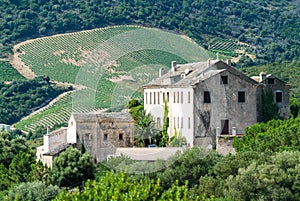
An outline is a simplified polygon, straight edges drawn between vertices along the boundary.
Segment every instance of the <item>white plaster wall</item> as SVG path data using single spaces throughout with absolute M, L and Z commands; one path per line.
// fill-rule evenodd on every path
M 77 143 L 76 128 L 76 122 L 72 114 L 71 116 L 68 123 L 67 136 L 67 143 L 74 144 L 72 143 Z
M 50 150 L 50 146 L 49 135 L 44 135 L 43 138 L 43 145 L 44 143 L 43 153 L 48 153 Z
M 161 126 L 163 125 L 164 107 L 163 93 L 169 93 L 169 100 L 168 104 L 169 110 L 169 128 L 168 133 L 171 138 L 174 134 L 174 130 L 175 132 L 174 126 L 179 133 L 186 138 L 188 145 L 193 146 L 193 141 L 194 137 L 193 132 L 194 125 L 193 124 L 193 88 L 153 88 L 144 90 L 144 107 L 147 113 L 149 113 L 153 116 L 156 121 L 158 116 L 161 120 Z M 188 104 L 188 93 L 190 93 L 190 101 Z M 188 120 L 190 117 L 190 127 L 188 127 Z M 154 100 L 154 92 L 156 93 L 155 98 L 155 103 Z M 175 95 L 175 104 L 174 101 L 174 93 Z M 175 118 L 175 126 L 174 123 L 174 116 Z M 179 94 L 179 100 L 178 97 L 178 92 Z M 151 97 L 149 96 L 151 92 Z M 183 124 L 181 123 L 183 120 Z M 183 98 L 180 97 L 183 96 Z

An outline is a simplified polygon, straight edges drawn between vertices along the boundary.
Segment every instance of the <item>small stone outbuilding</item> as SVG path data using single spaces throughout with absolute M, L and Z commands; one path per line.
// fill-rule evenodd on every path
M 73 146 L 79 149 L 83 147 L 93 156 L 95 162 L 106 160 L 108 155 L 115 154 L 117 147 L 133 147 L 134 123 L 129 113 L 118 112 L 120 113 L 76 113 L 72 114 L 69 120 L 67 128 L 61 128 L 52 132 L 48 131 L 46 135 L 44 135 L 44 145 L 37 148 L 37 160 L 41 160 L 47 167 L 52 167 L 52 163 L 55 156 L 57 156 L 60 152 L 65 150 L 69 146 Z

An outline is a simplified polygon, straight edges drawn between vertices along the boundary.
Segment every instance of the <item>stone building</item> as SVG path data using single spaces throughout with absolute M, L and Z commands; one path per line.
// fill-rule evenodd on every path
M 114 154 L 117 147 L 133 147 L 134 123 L 129 113 L 79 113 L 77 114 L 72 114 L 69 120 L 68 124 L 67 137 L 67 141 L 71 144 L 76 144 L 76 147 L 80 148 L 83 144 L 84 146 L 94 158 L 96 162 L 106 160 L 107 155 Z
M 164 69 L 160 69 L 159 77 L 148 84 L 144 86 L 144 106 L 147 112 L 152 115 L 158 127 L 162 127 L 164 112 L 164 100 L 166 100 L 169 112 L 169 128 L 168 132 L 170 137 L 174 135 L 175 130 L 185 137 L 189 146 L 193 146 L 197 145 L 204 146 L 210 146 L 215 144 L 216 135 L 243 135 L 246 127 L 256 123 L 262 119 L 262 94 L 268 92 L 274 93 L 274 101 L 278 104 L 281 109 L 280 114 L 286 118 L 289 116 L 289 85 L 272 75 L 261 74 L 258 81 L 247 76 L 231 66 L 230 61 L 224 62 L 219 60 L 215 61 L 208 60 L 207 62 L 200 62 L 181 65 L 172 62 L 171 69 L 168 73 Z
M 86 150 L 91 154 L 96 162 L 102 161 L 106 159 L 108 155 L 115 154 L 117 147 L 133 147 L 133 141 L 134 123 L 129 113 L 80 113 L 76 114 L 72 114 L 68 122 L 68 128 L 61 128 L 52 132 L 48 131 L 46 135 L 44 135 L 44 145 L 37 148 L 37 160 L 40 160 L 49 167 L 52 167 L 53 158 L 69 146 L 73 146 L 81 149 L 83 144 Z

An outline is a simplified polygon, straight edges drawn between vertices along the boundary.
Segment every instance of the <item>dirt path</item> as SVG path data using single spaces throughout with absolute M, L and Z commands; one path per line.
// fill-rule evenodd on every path
M 26 66 L 24 62 L 22 62 L 20 57 L 18 56 L 23 53 L 18 51 L 21 45 L 27 44 L 28 43 L 34 40 L 34 39 L 32 40 L 28 40 L 15 45 L 13 48 L 13 54 L 14 55 L 10 56 L 10 63 L 20 74 L 29 79 L 33 79 L 35 76 L 34 72 L 27 66 Z M 24 52 L 23 54 L 25 54 Z

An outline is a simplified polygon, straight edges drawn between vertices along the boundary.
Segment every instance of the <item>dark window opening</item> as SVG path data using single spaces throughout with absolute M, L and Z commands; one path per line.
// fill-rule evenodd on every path
M 276 99 L 276 103 L 281 103 L 282 101 L 282 97 L 283 99 L 282 94 L 282 92 L 276 92 L 275 97 Z
M 108 134 L 104 134 L 104 139 L 102 140 L 107 141 L 108 139 Z
M 159 117 L 157 117 L 157 127 L 160 128 L 161 128 L 161 118 Z
M 119 140 L 122 141 L 123 141 L 123 134 L 119 134 Z
M 204 103 L 211 103 L 211 101 L 210 92 L 208 91 L 204 91 Z
M 221 120 L 222 131 L 221 134 L 229 134 L 229 120 Z
M 267 80 L 267 84 L 274 84 L 275 82 L 275 78 L 268 78 Z
M 167 97 L 167 102 L 169 102 L 169 93 L 168 91 L 166 95 Z
M 222 84 L 228 84 L 228 76 L 221 76 L 221 80 Z
M 238 94 L 238 102 L 245 102 L 245 92 L 239 91 Z

